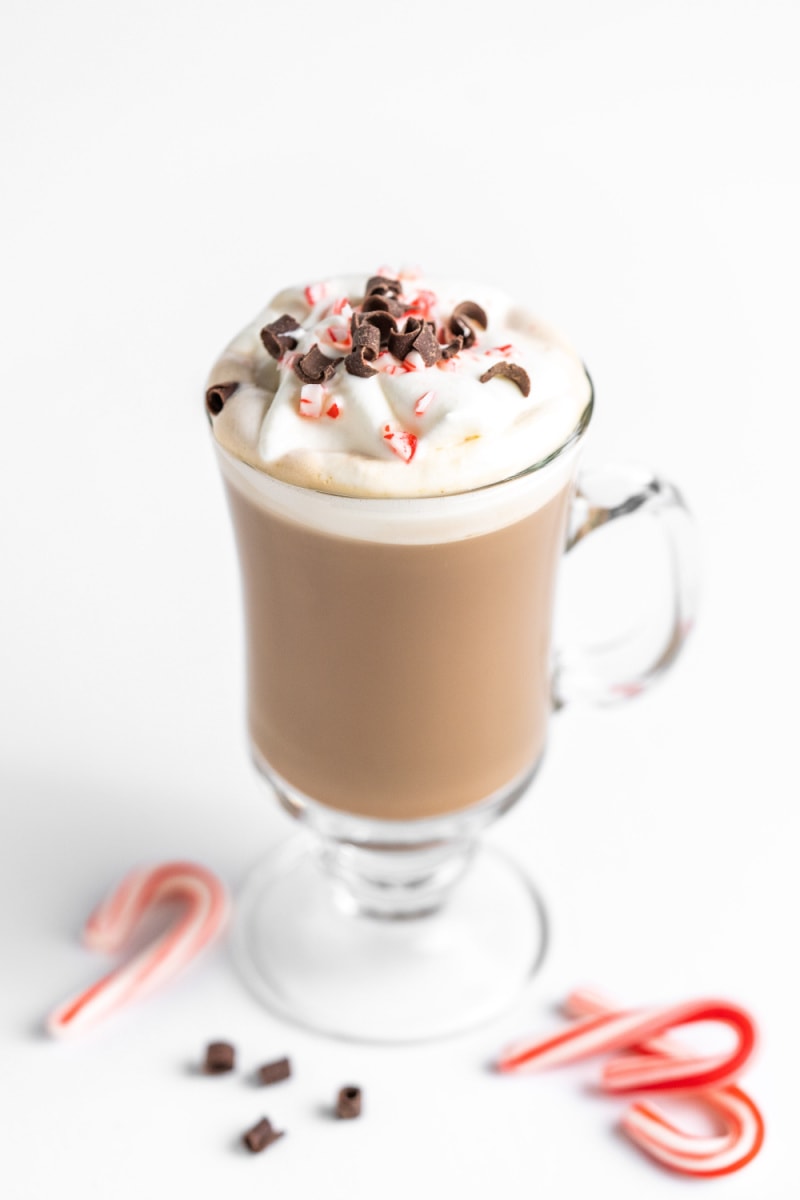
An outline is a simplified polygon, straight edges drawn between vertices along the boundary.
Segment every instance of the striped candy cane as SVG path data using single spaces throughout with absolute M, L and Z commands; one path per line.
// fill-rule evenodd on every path
M 229 915 L 229 901 L 223 884 L 207 868 L 188 862 L 170 862 L 156 867 L 133 870 L 91 916 L 84 929 L 84 942 L 90 949 L 112 953 L 119 951 L 126 943 L 144 915 L 163 901 L 184 901 L 184 910 L 172 926 L 138 954 L 53 1010 L 46 1021 L 46 1029 L 55 1037 L 71 1036 L 92 1027 L 133 1000 L 146 994 L 178 973 L 220 933 Z
M 601 1083 L 607 1092 L 621 1094 L 643 1091 L 690 1091 L 722 1084 L 736 1077 L 750 1057 L 755 1044 L 755 1027 L 749 1015 L 737 1006 L 719 1000 L 700 1000 L 649 1011 L 609 1011 L 580 1018 L 566 1031 L 511 1047 L 501 1055 L 498 1065 L 500 1071 L 536 1070 L 568 1064 L 605 1052 L 637 1046 L 677 1026 L 712 1020 L 730 1027 L 736 1035 L 736 1045 L 728 1053 L 712 1056 L 668 1057 L 646 1054 L 614 1060 L 604 1066 Z
M 700 1177 L 713 1177 L 729 1174 L 742 1168 L 758 1154 L 764 1139 L 764 1123 L 760 1111 L 748 1095 L 737 1086 L 729 1085 L 723 1088 L 706 1090 L 698 1099 L 711 1110 L 724 1125 L 727 1132 L 721 1135 L 701 1136 L 681 1130 L 652 1104 L 635 1102 L 622 1117 L 622 1128 L 637 1146 L 664 1165 L 682 1173 Z M 587 990 L 578 990 L 569 996 L 564 1007 L 567 1015 L 580 1018 L 614 1013 L 614 1008 L 604 997 Z M 674 1059 L 694 1057 L 693 1052 L 671 1038 L 660 1036 L 635 1047 L 638 1052 Z

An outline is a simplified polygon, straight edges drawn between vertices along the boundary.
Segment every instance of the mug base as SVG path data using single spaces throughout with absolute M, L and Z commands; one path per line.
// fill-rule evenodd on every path
M 540 897 L 518 865 L 494 848 L 479 846 L 465 872 L 436 911 L 404 918 L 374 917 L 345 907 L 318 859 L 311 840 L 301 834 L 269 853 L 248 876 L 240 895 L 231 946 L 235 965 L 250 990 L 272 1012 L 305 1028 L 348 1040 L 387 1044 L 431 1040 L 464 1032 L 497 1017 L 518 998 L 542 963 L 547 945 L 547 917 Z

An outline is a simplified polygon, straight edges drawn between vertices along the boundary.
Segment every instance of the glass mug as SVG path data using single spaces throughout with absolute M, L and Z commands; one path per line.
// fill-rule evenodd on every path
M 429 1039 L 467 1029 L 496 1015 L 518 995 L 541 962 L 546 940 L 546 917 L 532 883 L 508 857 L 478 844 L 481 832 L 526 792 L 542 759 L 550 713 L 576 697 L 604 703 L 640 692 L 675 659 L 693 621 L 695 576 L 690 517 L 676 489 L 658 478 L 606 468 L 578 475 L 578 460 L 593 406 L 590 399 L 578 426 L 557 452 L 512 478 L 460 494 L 408 499 L 366 499 L 333 495 L 281 482 L 216 448 L 238 543 L 245 607 L 250 742 L 255 762 L 285 808 L 307 831 L 272 852 L 250 875 L 241 894 L 233 941 L 235 961 L 249 986 L 270 1009 L 308 1027 L 344 1037 L 383 1042 Z M 551 651 L 555 583 L 562 554 L 607 523 L 645 515 L 668 550 L 670 609 L 655 650 L 634 638 L 608 649 L 570 654 Z

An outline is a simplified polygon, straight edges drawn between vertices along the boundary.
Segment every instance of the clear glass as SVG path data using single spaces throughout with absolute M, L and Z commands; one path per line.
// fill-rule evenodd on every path
M 576 698 L 606 703 L 640 693 L 673 661 L 690 628 L 694 614 L 695 564 L 688 514 L 677 490 L 656 478 L 614 469 L 578 476 L 578 457 L 591 408 L 561 451 L 510 480 L 458 495 L 415 499 L 363 499 L 334 496 L 282 483 L 217 450 L 239 547 L 245 605 L 250 736 L 255 764 L 303 832 L 267 856 L 247 881 L 239 902 L 233 955 L 248 985 L 271 1009 L 300 1024 L 342 1037 L 383 1042 L 422 1040 L 459 1032 L 494 1017 L 519 995 L 542 961 L 546 943 L 545 912 L 533 885 L 509 859 L 480 845 L 481 832 L 528 790 L 541 760 L 551 712 Z M 669 554 L 668 615 L 609 647 L 552 652 L 555 585 L 562 554 L 613 520 L 646 517 Z

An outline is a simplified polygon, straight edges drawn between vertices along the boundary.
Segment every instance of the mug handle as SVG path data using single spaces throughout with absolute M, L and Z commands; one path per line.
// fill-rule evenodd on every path
M 568 552 L 595 531 L 619 519 L 633 517 L 650 518 L 653 532 L 663 539 L 668 556 L 671 594 L 670 614 L 654 652 L 652 646 L 655 633 L 653 617 L 642 627 L 609 643 L 587 647 L 556 649 L 552 692 L 555 709 L 577 700 L 606 705 L 641 694 L 672 664 L 682 648 L 694 624 L 698 589 L 698 558 L 694 522 L 679 492 L 672 484 L 648 472 L 629 467 L 600 467 L 580 472 L 573 502 L 566 548 Z

